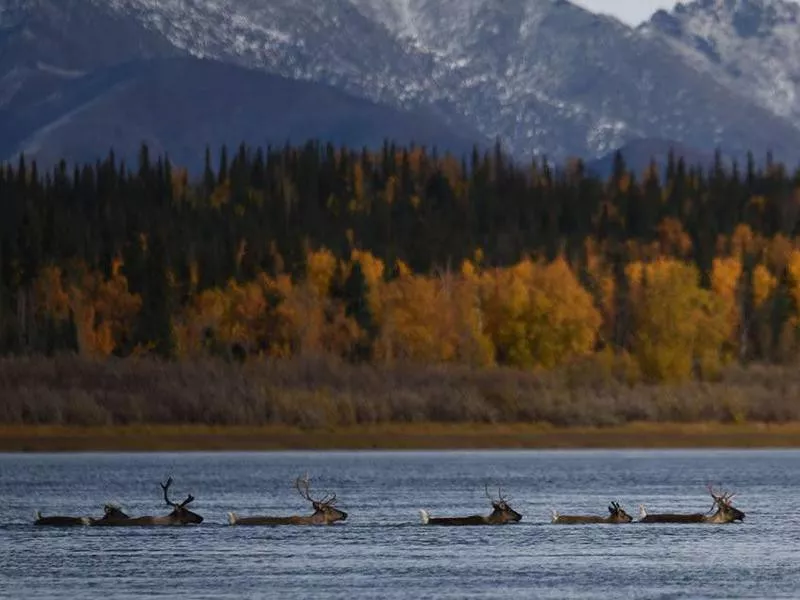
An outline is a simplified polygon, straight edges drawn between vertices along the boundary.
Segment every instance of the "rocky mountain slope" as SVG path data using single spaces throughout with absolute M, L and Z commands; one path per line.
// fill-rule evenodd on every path
M 639 30 L 652 39 L 657 38 L 665 41 L 682 55 L 688 64 L 709 75 L 733 92 L 746 98 L 775 114 L 787 118 L 800 128 L 800 4 L 786 0 L 701 0 L 688 4 L 679 4 L 672 12 L 660 11 Z
M 324 81 L 372 99 L 405 107 L 427 106 L 438 110 L 444 119 L 454 114 L 471 120 L 487 138 L 500 137 L 515 155 L 547 154 L 557 159 L 570 155 L 599 156 L 631 139 L 641 137 L 667 138 L 705 149 L 720 145 L 735 155 L 750 147 L 760 153 L 771 147 L 779 154 L 792 152 L 800 134 L 774 113 L 741 97 L 731 95 L 727 87 L 686 62 L 682 54 L 659 36 L 643 35 L 610 18 L 595 15 L 563 0 L 255 0 L 94 0 L 112 5 L 114 10 L 166 35 L 174 44 L 192 54 L 231 61 L 296 78 Z
M 379 147 L 387 137 L 405 145 L 414 142 L 461 154 L 489 141 L 465 122 L 454 119 L 452 128 L 425 107 L 409 111 L 370 101 L 321 82 L 298 81 L 259 70 L 191 56 L 148 23 L 113 10 L 107 3 L 84 0 L 0 0 L 0 158 L 12 158 L 22 151 L 49 165 L 64 156 L 72 161 L 92 161 L 113 147 L 118 157 L 134 160 L 141 142 L 146 142 L 156 151 L 168 151 L 175 162 L 196 169 L 202 166 L 205 145 L 267 144 L 302 143 L 309 137 L 357 147 Z
M 452 138 L 454 131 L 465 132 L 462 137 L 488 143 L 496 137 L 520 160 L 539 154 L 557 160 L 578 155 L 591 160 L 635 139 L 671 140 L 706 153 L 719 145 L 729 157 L 772 150 L 779 159 L 800 160 L 800 108 L 790 98 L 794 73 L 787 58 L 784 79 L 770 79 L 769 71 L 752 56 L 779 42 L 753 42 L 755 50 L 733 54 L 736 39 L 726 46 L 715 39 L 714 27 L 706 24 L 706 46 L 699 40 L 702 21 L 724 13 L 721 22 L 742 39 L 753 40 L 759 36 L 782 40 L 774 56 L 791 51 L 791 11 L 782 0 L 703 0 L 658 16 L 637 31 L 611 18 L 595 15 L 564 0 L 231 0 L 0 0 L 0 133 L 9 121 L 14 100 L 26 107 L 52 95 L 57 82 L 131 60 L 190 56 L 324 85 L 390 108 L 393 112 L 440 125 L 434 133 Z M 241 92 L 207 80 L 209 93 L 224 94 L 234 102 Z M 767 7 L 748 25 L 736 16 L 750 6 Z M 767 80 L 784 91 L 783 101 L 763 91 Z M 151 98 L 153 108 L 181 99 L 168 90 L 161 101 Z M 704 49 L 713 42 L 721 59 L 716 64 Z M 181 87 L 181 73 L 175 72 L 170 91 Z M 373 122 L 378 129 L 391 130 L 390 124 Z

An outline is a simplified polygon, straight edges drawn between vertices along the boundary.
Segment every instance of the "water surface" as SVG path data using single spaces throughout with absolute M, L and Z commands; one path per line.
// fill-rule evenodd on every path
M 0 455 L 0 597 L 7 598 L 302 598 L 688 598 L 800 598 L 800 525 L 797 518 L 797 491 L 800 486 L 800 451 L 709 451 L 344 452 Z M 724 526 L 694 525 L 555 526 L 549 523 L 552 508 L 564 513 L 604 514 L 609 501 L 617 500 L 634 516 L 643 502 L 650 512 L 675 510 L 704 513 L 712 503 L 704 488 L 707 482 L 721 483 L 738 494 L 733 503 L 748 514 L 744 523 Z M 33 528 L 33 513 L 101 516 L 103 502 L 119 502 L 129 515 L 166 514 L 158 482 L 174 476 L 172 495 L 180 502 L 189 492 L 196 497 L 191 509 L 205 517 L 203 525 L 183 528 Z M 291 485 L 295 476 L 310 472 L 313 492 L 335 491 L 349 519 L 336 527 L 228 527 L 225 513 L 290 515 L 312 513 Z M 447 528 L 421 526 L 418 510 L 425 507 L 433 516 L 489 514 L 483 483 L 500 484 L 524 519 L 512 526 Z

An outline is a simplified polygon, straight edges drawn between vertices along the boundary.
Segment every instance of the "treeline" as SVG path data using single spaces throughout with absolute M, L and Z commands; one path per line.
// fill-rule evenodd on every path
M 8 355 L 74 352 L 89 357 L 155 355 L 175 359 L 214 356 L 244 362 L 254 357 L 283 358 L 324 354 L 367 363 L 453 363 L 553 369 L 590 355 L 606 355 L 616 377 L 626 382 L 716 378 L 729 361 L 788 362 L 798 352 L 800 308 L 800 174 L 770 160 L 760 169 L 753 160 L 725 169 L 721 161 L 706 171 L 671 156 L 663 172 L 630 173 L 619 155 L 608 179 L 589 176 L 579 161 L 557 171 L 546 163 L 514 164 L 497 149 L 460 160 L 421 148 L 398 148 L 388 143 L 378 152 L 348 150 L 311 142 L 301 147 L 221 149 L 216 157 L 208 150 L 205 172 L 196 182 L 166 157 L 152 157 L 144 146 L 136 166 L 127 166 L 110 155 L 103 161 L 70 169 L 64 162 L 45 174 L 24 159 L 0 169 L 0 353 Z

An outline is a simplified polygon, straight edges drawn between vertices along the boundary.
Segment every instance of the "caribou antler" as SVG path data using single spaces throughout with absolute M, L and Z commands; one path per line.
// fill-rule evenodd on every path
M 308 473 L 306 473 L 304 478 L 298 477 L 295 481 L 295 486 L 302 498 L 308 501 L 313 503 L 315 501 L 310 497 L 309 488 L 309 482 Z
M 494 503 L 496 501 L 495 500 L 490 494 L 488 490 L 488 483 L 485 483 L 485 494 L 490 501 L 490 502 Z
M 506 503 L 509 499 L 504 496 L 502 492 L 502 488 L 498 486 L 498 497 L 496 501 L 489 493 L 488 488 L 488 483 L 485 483 L 485 493 L 488 499 L 494 504 L 495 502 L 500 503 Z
M 710 510 L 713 510 L 716 505 L 726 506 L 730 506 L 732 499 L 737 495 L 734 493 L 724 492 L 720 494 L 716 493 L 715 492 L 712 485 L 708 483 L 707 487 L 710 494 L 714 500 L 714 504 Z
M 326 493 L 322 499 L 316 500 L 310 495 L 310 486 L 308 474 L 307 472 L 303 478 L 298 477 L 295 481 L 295 486 L 302 497 L 313 504 L 328 506 L 332 506 L 336 501 L 336 493 L 332 494 Z
M 160 484 L 163 490 L 164 498 L 166 504 L 175 508 L 182 508 L 191 503 L 194 499 L 193 495 L 189 494 L 186 499 L 180 504 L 174 502 L 169 499 L 168 494 L 168 490 L 171 485 L 174 479 L 170 476 L 165 484 Z

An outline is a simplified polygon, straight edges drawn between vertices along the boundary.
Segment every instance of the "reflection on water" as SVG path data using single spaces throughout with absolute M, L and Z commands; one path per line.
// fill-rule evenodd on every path
M 655 598 L 798 597 L 800 588 L 800 524 L 797 518 L 797 490 L 800 485 L 800 451 L 664 451 L 525 452 L 120 454 L 0 455 L 0 596 L 11 598 L 348 598 Z M 748 515 L 744 523 L 732 525 L 618 525 L 560 526 L 549 524 L 551 512 L 603 514 L 614 499 L 635 516 L 641 503 L 650 511 L 705 512 L 712 503 L 705 486 L 711 481 L 738 493 L 734 503 Z M 173 475 L 173 497 L 196 496 L 191 509 L 206 518 L 201 526 L 182 528 L 34 528 L 34 513 L 101 516 L 104 502 L 117 502 L 130 516 L 168 514 L 159 483 Z M 289 515 L 314 513 L 294 487 L 295 477 L 309 471 L 313 493 L 336 492 L 337 506 L 348 513 L 348 521 L 329 527 L 229 527 L 225 513 Z M 502 527 L 422 527 L 419 508 L 435 516 L 489 514 L 492 510 L 484 491 L 484 483 L 502 486 L 511 506 L 524 516 L 520 523 Z

